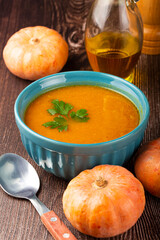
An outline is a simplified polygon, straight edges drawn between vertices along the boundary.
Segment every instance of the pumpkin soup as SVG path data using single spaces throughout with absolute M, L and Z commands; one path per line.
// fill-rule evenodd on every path
M 114 91 L 102 87 L 87 85 L 75 85 L 77 86 L 72 86 L 55 89 L 45 93 L 35 99 L 28 107 L 25 114 L 25 122 L 28 127 L 39 134 L 58 141 L 81 144 L 87 144 L 104 142 L 118 138 L 128 133 L 138 126 L 139 122 L 139 112 L 132 102 L 122 95 Z M 61 104 L 64 110 L 65 111 L 57 111 Z M 58 125 L 60 121 L 63 125 Z M 56 109 L 57 102 L 59 104 Z M 54 122 L 58 121 L 58 123 Z

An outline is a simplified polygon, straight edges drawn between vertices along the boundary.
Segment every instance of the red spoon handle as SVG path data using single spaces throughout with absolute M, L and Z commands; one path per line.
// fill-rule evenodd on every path
M 50 212 L 44 213 L 41 217 L 41 219 L 43 223 L 47 229 L 53 237 L 56 240 L 78 240 L 75 237 L 65 225 L 53 211 L 48 211 Z

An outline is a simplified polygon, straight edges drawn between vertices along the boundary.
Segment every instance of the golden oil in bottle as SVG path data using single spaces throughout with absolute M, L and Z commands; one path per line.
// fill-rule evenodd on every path
M 115 75 L 125 79 L 131 82 L 133 81 L 134 73 L 134 68 L 138 60 L 141 53 L 141 48 L 139 45 L 139 41 L 134 37 L 130 34 L 126 32 L 122 33 L 110 32 L 103 32 L 91 38 L 85 37 L 85 42 L 86 50 L 90 64 L 92 68 L 94 71 L 103 72 Z

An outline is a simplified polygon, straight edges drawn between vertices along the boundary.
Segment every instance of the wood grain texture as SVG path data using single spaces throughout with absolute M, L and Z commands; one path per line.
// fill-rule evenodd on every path
M 0 0 L 0 80 L 0 154 L 11 152 L 18 154 L 27 159 L 36 169 L 41 180 L 41 187 L 38 196 L 43 203 L 50 209 L 53 209 L 55 212 L 75 236 L 78 240 L 90 240 L 94 238 L 82 234 L 73 228 L 64 215 L 62 205 L 62 196 L 64 191 L 68 184 L 65 180 L 58 178 L 51 174 L 47 173 L 35 164 L 29 157 L 22 144 L 19 133 L 14 120 L 14 102 L 18 95 L 30 82 L 14 76 L 7 70 L 3 61 L 2 54 L 3 49 L 9 37 L 16 31 L 23 27 L 39 25 L 50 27 L 61 33 L 69 45 L 69 57 L 67 63 L 62 71 L 77 70 L 91 70 L 87 58 L 84 46 L 84 38 L 85 22 L 93 0 L 24 0 Z M 36 211 L 30 202 L 10 197 L 0 189 L 0 240 L 49 240 L 53 239 L 41 222 L 40 218 Z M 145 133 L 143 143 L 156 138 L 160 136 L 160 55 L 155 56 L 142 54 L 136 67 L 134 84 L 141 89 L 149 100 L 150 108 L 150 117 L 148 127 Z M 160 202 L 158 198 L 152 196 L 146 192 L 146 206 L 142 216 L 132 228 L 123 234 L 112 238 L 108 238 L 108 240 L 160 240 Z M 133 166 L 136 152 L 132 159 L 125 163 L 125 167 L 133 172 Z

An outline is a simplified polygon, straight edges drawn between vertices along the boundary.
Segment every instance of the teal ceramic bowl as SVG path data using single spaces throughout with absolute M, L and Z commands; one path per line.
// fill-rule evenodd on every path
M 71 179 L 81 172 L 82 170 L 89 169 L 97 165 L 106 164 L 123 165 L 123 163 L 131 157 L 142 141 L 149 117 L 149 105 L 147 99 L 140 89 L 139 89 L 134 85 L 122 79 L 112 75 L 89 71 L 75 71 L 71 72 L 65 72 L 52 75 L 43 78 L 32 83 L 22 91 L 16 100 L 14 110 L 16 123 L 19 129 L 23 144 L 31 158 L 40 166 L 48 172 L 52 173 L 57 176 L 67 179 Z M 72 144 L 53 140 L 40 135 L 28 128 L 24 122 L 24 116 L 27 106 L 38 96 L 52 89 L 58 88 L 72 85 L 94 85 L 104 87 L 118 92 L 129 98 L 134 103 L 138 110 L 140 115 L 140 123 L 135 129 L 128 134 L 115 140 L 94 144 Z

